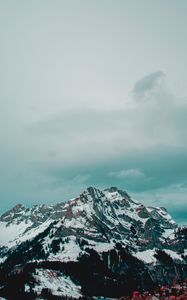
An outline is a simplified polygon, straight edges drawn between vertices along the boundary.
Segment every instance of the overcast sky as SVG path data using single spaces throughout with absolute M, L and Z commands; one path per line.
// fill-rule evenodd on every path
M 165 206 L 180 224 L 187 222 L 187 73 L 187 26 L 186 22 L 187 8 L 187 0 L 65 0 L 8 0 L 0 0 L 0 106 L 0 188 L 0 213 L 20 202 L 29 206 L 40 203 L 54 203 L 74 197 L 91 184 L 100 188 L 115 186 L 127 190 L 132 196 L 146 204 Z

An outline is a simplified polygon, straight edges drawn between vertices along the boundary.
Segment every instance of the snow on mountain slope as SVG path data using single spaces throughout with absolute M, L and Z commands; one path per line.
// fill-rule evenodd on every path
M 20 204 L 16 205 L 15 207 L 3 214 L 0 218 L 0 247 L 5 247 L 10 248 L 15 246 L 25 241 L 33 238 L 43 231 L 55 220 L 61 218 L 64 214 L 63 206 L 64 208 L 64 203 L 61 203 L 53 206 L 41 205 L 35 206 L 31 208 L 27 208 Z
M 30 241 L 49 228 L 49 231 L 41 237 L 39 242 L 42 246 L 43 250 L 50 260 L 58 259 L 62 261 L 77 260 L 84 247 L 82 246 L 83 242 L 86 246 L 98 250 L 111 249 L 114 245 L 116 241 L 122 241 L 124 245 L 128 245 L 133 251 L 142 251 L 156 247 L 163 247 L 169 237 L 174 237 L 174 233 L 177 226 L 165 209 L 163 208 L 146 207 L 142 204 L 134 200 L 124 191 L 119 190 L 114 187 L 102 191 L 93 187 L 89 187 L 79 196 L 67 202 L 49 206 L 43 205 L 35 206 L 32 208 L 26 208 L 20 204 L 0 217 L 0 247 L 12 248 L 26 241 Z M 2 251 L 1 257 L 5 256 L 6 251 Z
M 98 242 L 109 242 L 113 238 L 119 240 L 124 239 L 130 241 L 134 236 L 139 235 L 139 237 L 151 239 L 153 237 L 149 232 L 155 230 L 155 238 L 160 238 L 161 242 L 165 237 L 167 229 L 173 230 L 176 228 L 176 224 L 165 210 L 158 208 L 150 208 L 148 209 L 140 203 L 133 200 L 126 192 L 120 191 L 115 188 L 108 189 L 102 192 L 94 188 L 90 187 L 78 197 L 67 204 L 68 206 L 63 219 L 63 226 L 79 233 L 86 238 L 91 239 L 97 239 Z
M 14 240 L 25 232 L 27 228 L 28 228 L 33 224 L 30 222 L 26 223 L 24 220 L 23 222 L 19 224 L 15 224 L 14 222 L 8 225 L 4 222 L 0 222 L 0 246 L 5 246 L 9 243 Z
M 78 298 L 82 296 L 81 291 L 81 286 L 77 285 L 72 281 L 70 277 L 64 276 L 57 271 L 51 270 L 36 269 L 36 275 L 34 275 L 34 278 L 36 282 L 34 289 L 35 292 L 39 295 L 41 294 L 42 290 L 46 288 L 51 291 L 52 294 L 58 296 L 67 296 L 71 295 L 71 297 Z M 31 287 L 27 284 L 26 286 L 25 284 L 25 291 L 29 291 Z
M 148 249 L 150 250 L 141 251 L 136 253 L 135 256 L 139 259 L 149 264 L 156 263 L 156 257 L 154 256 L 155 252 L 155 249 Z
M 15 246 L 27 240 L 29 240 L 33 238 L 46 229 L 52 222 L 52 220 L 48 220 L 41 224 L 36 227 L 33 227 L 33 223 L 31 222 L 26 223 L 25 221 L 22 222 L 18 224 L 13 223 L 8 225 L 4 222 L 0 222 L 0 247 L 6 247 L 10 248 Z

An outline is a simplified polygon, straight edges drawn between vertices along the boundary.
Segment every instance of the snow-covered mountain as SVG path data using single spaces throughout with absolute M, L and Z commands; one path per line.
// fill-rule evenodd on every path
M 32 270 L 32 278 L 22 282 L 22 293 L 40 293 L 49 287 L 56 296 L 73 296 L 77 298 L 83 294 L 94 296 L 89 282 L 85 288 L 86 278 L 77 273 L 80 266 L 84 269 L 86 264 L 92 264 L 94 260 L 96 264 L 84 272 L 91 277 L 95 276 L 90 272 L 94 268 L 100 279 L 104 277 L 105 286 L 110 282 L 118 287 L 118 294 L 120 290 L 116 280 L 117 275 L 121 274 L 128 279 L 130 268 L 144 274 L 140 280 L 139 276 L 135 285 L 144 286 L 146 279 L 150 286 L 154 276 L 154 270 L 150 273 L 150 266 L 155 270 L 161 262 L 167 264 L 172 261 L 180 267 L 186 265 L 187 243 L 186 228 L 180 229 L 165 208 L 153 207 L 147 207 L 131 198 L 126 192 L 113 187 L 106 189 L 102 191 L 93 187 L 89 187 L 79 196 L 67 202 L 49 206 L 45 205 L 34 206 L 33 208 L 26 208 L 20 204 L 4 214 L 0 218 L 0 254 L 2 273 L 11 278 L 16 274 L 23 274 L 29 265 Z M 2 279 L 2 292 L 7 293 L 6 286 L 11 286 L 12 283 Z M 95 295 L 102 295 L 106 289 L 99 286 L 98 291 L 95 291 Z M 68 284 L 74 293 L 66 292 Z M 109 296 L 115 296 L 115 292 L 111 292 Z M 55 283 L 51 285 L 52 278 Z M 103 270 L 99 269 L 103 264 Z M 161 275 L 158 280 L 162 281 Z M 58 291 L 58 281 L 60 286 Z

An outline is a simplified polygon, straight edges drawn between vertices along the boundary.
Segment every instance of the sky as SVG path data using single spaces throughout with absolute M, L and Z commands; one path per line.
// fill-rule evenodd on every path
M 0 86 L 0 214 L 20 202 L 28 206 L 43 203 L 55 203 L 75 197 L 90 185 L 100 188 L 115 186 L 125 190 L 133 197 L 147 205 L 165 206 L 179 224 L 187 224 L 187 87 L 186 83 L 187 73 L 187 26 L 186 22 L 187 4 L 186 0 L 60 0 L 35 0 L 31 1 L 19 0 L 0 1 Z

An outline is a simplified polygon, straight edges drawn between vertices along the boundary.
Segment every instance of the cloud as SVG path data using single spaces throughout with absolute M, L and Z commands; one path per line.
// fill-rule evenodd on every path
M 90 169 L 96 168 L 103 174 L 100 169 L 100 166 L 109 165 L 108 173 L 110 178 L 115 177 L 119 180 L 124 179 L 131 181 L 130 187 L 133 187 L 132 177 L 137 186 L 145 189 L 176 183 L 180 180 L 185 177 L 185 164 L 187 144 L 186 136 L 187 134 L 187 105 L 185 101 L 181 101 L 167 92 L 165 86 L 159 83 L 163 80 L 163 72 L 159 71 L 146 76 L 135 84 L 134 93 L 137 97 L 148 97 L 147 91 L 151 91 L 151 101 L 137 102 L 135 106 L 128 108 L 124 107 L 111 110 L 102 109 L 102 107 L 95 109 L 89 107 L 62 111 L 57 114 L 53 114 L 36 122 L 31 123 L 25 129 L 25 136 L 29 137 L 28 144 L 31 148 L 28 152 L 30 162 L 32 167 L 38 172 L 52 176 L 58 181 L 58 175 L 61 179 L 62 174 L 67 178 L 69 173 L 85 174 L 90 174 Z M 124 162 L 122 166 L 117 166 L 120 161 Z M 103 179 L 96 175 L 102 183 Z M 137 185 L 137 179 L 140 183 L 140 178 L 142 183 Z M 161 172 L 165 176 L 160 176 Z M 113 163 L 113 172 L 111 164 Z
M 134 105 L 126 107 L 125 102 L 123 107 L 118 107 L 111 109 L 105 109 L 101 106 L 94 109 L 88 106 L 62 110 L 57 113 L 51 113 L 36 120 L 25 122 L 24 127 L 16 123 L 16 132 L 10 131 L 2 142 L 1 155 L 1 197 L 23 201 L 29 198 L 31 202 L 44 201 L 67 199 L 80 192 L 88 185 L 95 185 L 102 188 L 115 185 L 132 193 L 139 193 L 145 196 L 150 195 L 155 199 L 153 192 L 157 194 L 156 201 L 160 200 L 165 204 L 172 207 L 161 196 L 167 188 L 177 184 L 185 185 L 187 181 L 187 169 L 186 164 L 187 154 L 187 102 L 169 94 L 164 84 L 164 75 L 160 71 L 146 76 L 135 84 L 132 101 Z M 166 198 L 174 202 L 171 194 L 165 192 Z M 7 182 L 11 182 L 12 189 L 7 189 Z M 14 151 L 10 150 L 14 143 Z M 6 140 L 8 135 L 8 143 Z
M 63 164 L 63 166 L 92 164 L 112 159 L 116 160 L 117 157 L 126 156 L 130 153 L 136 153 L 137 151 L 152 152 L 157 148 L 170 149 L 183 149 L 187 147 L 187 142 L 186 138 L 187 132 L 187 106 L 186 102 L 179 99 L 168 93 L 164 85 L 160 84 L 163 78 L 163 73 L 159 71 L 145 77 L 136 83 L 133 91 L 135 99 L 141 97 L 142 101 L 136 101 L 136 105 L 129 107 L 118 108 L 110 110 L 104 109 L 101 107 L 96 109 L 82 107 L 62 111 L 57 114 L 52 114 L 36 122 L 31 123 L 25 128 L 25 133 L 29 138 L 30 149 L 33 153 L 31 156 L 36 163 L 52 164 L 53 166 Z M 143 99 L 150 99 L 150 101 L 143 101 Z
M 134 87 L 132 92 L 135 99 L 139 101 L 140 100 L 144 101 L 149 100 L 149 101 L 157 94 L 162 91 L 163 93 L 164 82 L 165 78 L 165 74 L 161 71 L 157 71 L 144 77 L 137 82 Z
M 125 170 L 121 170 L 116 172 L 109 172 L 108 175 L 112 177 L 121 178 L 131 178 L 140 177 L 144 177 L 144 173 L 139 169 L 123 169 Z

